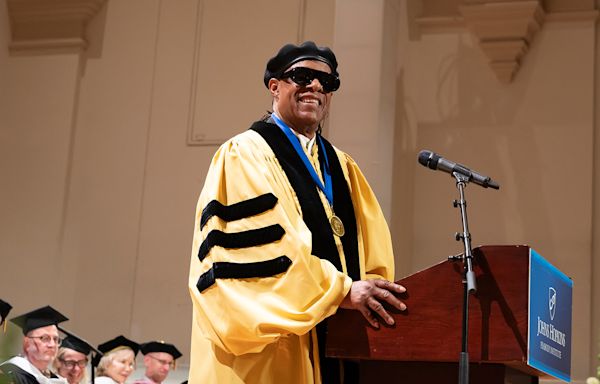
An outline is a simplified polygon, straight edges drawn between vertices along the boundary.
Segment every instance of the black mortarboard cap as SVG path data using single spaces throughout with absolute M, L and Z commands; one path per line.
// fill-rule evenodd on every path
M 335 55 L 330 48 L 317 46 L 313 41 L 307 41 L 299 45 L 287 44 L 282 47 L 275 56 L 270 59 L 267 64 L 263 80 L 267 88 L 270 78 L 280 78 L 287 68 L 297 62 L 304 60 L 317 60 L 328 64 L 331 69 L 332 73 L 335 77 L 339 78 L 337 71 L 337 61 Z
M 133 350 L 135 356 L 137 354 L 140 348 L 139 344 L 121 335 L 113 339 L 99 345 L 97 349 L 101 352 L 105 354 L 119 347 L 127 347 Z
M 166 343 L 162 341 L 152 341 L 145 343 L 141 344 L 140 349 L 142 354 L 146 355 L 147 353 L 158 352 L 162 352 L 170 354 L 174 358 L 172 359 L 177 359 L 182 356 L 181 352 L 172 344 Z
M 76 351 L 81 353 L 85 355 L 89 355 L 93 350 L 97 354 L 102 354 L 88 342 L 81 338 L 71 332 L 59 327 L 60 331 L 67 335 L 62 341 L 60 346 L 64 348 L 68 348 Z
M 0 299 L 0 325 L 3 323 L 8 315 L 8 314 L 12 308 L 12 307 L 9 303 L 4 301 L 5 300 Z
M 40 308 L 11 319 L 11 321 L 22 329 L 24 335 L 35 329 L 51 325 L 56 325 L 69 319 L 50 306 L 46 306 L 41 308 Z

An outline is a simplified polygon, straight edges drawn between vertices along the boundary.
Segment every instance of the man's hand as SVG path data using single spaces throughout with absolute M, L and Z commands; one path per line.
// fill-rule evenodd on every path
M 393 325 L 395 320 L 388 314 L 381 302 L 385 302 L 400 310 L 406 310 L 406 305 L 393 294 L 406 292 L 406 288 L 402 286 L 386 280 L 378 279 L 357 281 L 353 282 L 350 290 L 340 305 L 341 308 L 348 309 L 355 309 L 360 311 L 373 327 L 379 328 L 379 322 L 374 313 L 378 314 L 389 325 Z

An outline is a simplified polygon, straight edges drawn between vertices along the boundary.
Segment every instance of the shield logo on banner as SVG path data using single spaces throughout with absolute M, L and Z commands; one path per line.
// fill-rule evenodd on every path
M 549 287 L 549 311 L 551 320 L 553 320 L 555 315 L 556 303 L 556 291 L 553 287 Z

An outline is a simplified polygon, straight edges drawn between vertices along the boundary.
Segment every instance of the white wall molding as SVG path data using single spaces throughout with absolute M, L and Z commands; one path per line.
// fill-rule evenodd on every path
M 477 2 L 464 0 L 453 11 L 438 12 L 426 13 L 414 20 L 421 34 L 444 33 L 468 30 L 478 39 L 480 47 L 489 60 L 489 64 L 499 81 L 503 83 L 510 83 L 520 68 L 523 59 L 533 41 L 535 35 L 546 22 L 597 22 L 599 10 L 588 7 L 583 7 L 581 2 L 555 1 L 550 7 L 547 2 L 540 0 L 518 0 L 508 1 L 490 0 Z M 442 0 L 424 0 L 428 5 L 427 9 L 436 11 L 443 8 L 435 5 Z
M 244 36 L 245 42 L 240 42 L 239 36 L 232 35 L 227 32 L 230 28 L 225 22 L 218 24 L 213 20 L 224 20 L 240 26 L 256 6 L 254 3 L 238 0 L 225 7 L 220 0 L 199 0 L 197 9 L 192 80 L 190 96 L 187 137 L 187 144 L 191 146 L 217 146 L 245 128 L 234 125 L 223 125 L 223 116 L 210 104 L 217 100 L 228 100 L 232 88 L 239 84 L 239 79 L 260 79 L 260 74 L 264 69 L 264 62 L 248 64 L 240 68 L 237 56 L 232 54 L 231 59 L 215 66 L 215 57 L 222 57 L 224 53 L 224 46 L 231 47 L 230 53 L 238 45 L 242 45 L 241 50 L 247 49 L 253 44 L 269 47 L 264 56 L 266 60 L 271 54 L 272 47 L 280 46 L 281 36 L 288 36 L 285 41 L 304 40 L 310 14 L 308 0 L 297 0 L 286 5 L 283 12 L 279 3 L 273 0 L 264 1 L 270 5 L 265 12 L 264 19 L 275 18 L 280 12 L 289 27 L 289 31 L 281 31 L 280 36 L 265 37 L 262 30 L 248 28 Z M 256 103 L 255 111 L 266 110 L 269 106 L 268 93 L 260 86 L 258 97 L 247 97 L 245 101 L 240 99 L 237 105 Z M 224 73 L 236 74 L 220 82 L 213 82 L 214 73 L 218 70 Z M 256 82 L 252 81 L 248 83 L 248 88 L 257 89 L 251 86 Z M 236 14 L 231 14 L 231 7 L 237 8 Z M 217 35 L 221 40 L 219 44 L 214 44 Z M 260 94 L 264 95 L 264 103 Z M 220 129 L 214 128 L 221 125 Z
M 488 58 L 490 66 L 501 83 L 510 83 L 520 66 L 521 59 L 526 53 L 535 35 L 541 28 L 545 15 L 540 3 L 533 1 L 520 1 L 464 5 L 460 6 L 459 10 L 463 16 L 468 30 L 476 36 L 483 51 Z
M 588 10 L 586 11 L 580 11 L 558 12 L 546 13 L 545 22 L 596 22 L 598 18 L 599 12 L 598 10 Z
M 85 36 L 85 31 L 88 23 L 104 4 L 107 0 L 7 0 L 7 8 L 10 22 L 11 38 L 9 49 L 12 54 L 59 52 L 79 52 L 87 48 L 87 42 Z

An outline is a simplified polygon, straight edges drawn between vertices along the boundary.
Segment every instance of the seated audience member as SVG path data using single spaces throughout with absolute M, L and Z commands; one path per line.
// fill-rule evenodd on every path
M 140 346 L 140 350 L 144 356 L 145 374 L 144 378 L 136 380 L 133 384 L 159 384 L 165 381 L 168 375 L 170 370 L 175 368 L 175 360 L 182 356 L 179 350 L 174 345 L 160 341 L 154 341 L 145 343 Z
M 135 357 L 139 350 L 139 344 L 121 335 L 100 345 L 96 348 L 104 354 L 95 365 L 97 365 L 95 384 L 123 384 L 135 369 Z
M 92 350 L 98 351 L 84 340 L 61 328 L 61 331 L 67 334 L 67 337 L 62 340 L 57 356 L 54 360 L 53 367 L 56 373 L 66 379 L 69 384 L 74 384 L 87 383 L 86 367 L 87 367 Z
M 8 314 L 12 308 L 12 307 L 9 303 L 4 301 L 5 300 L 0 299 L 0 325 L 1 327 L 4 323 L 4 333 L 6 330 L 6 324 L 5 319 L 7 318 Z
M 57 324 L 69 319 L 48 305 L 24 314 L 10 320 L 23 330 L 23 344 L 22 355 L 16 356 L 1 364 L 0 369 L 2 373 L 0 379 L 1 383 L 32 384 L 38 383 L 45 384 L 67 384 L 67 381 L 51 372 L 48 367 L 56 356 L 60 341 Z
M 5 321 L 12 307 L 9 303 L 1 299 L 0 300 L 0 326 L 4 325 L 3 330 L 5 334 L 6 331 L 6 321 Z M 9 377 L 5 375 L 0 366 L 0 384 L 10 384 L 11 382 Z

